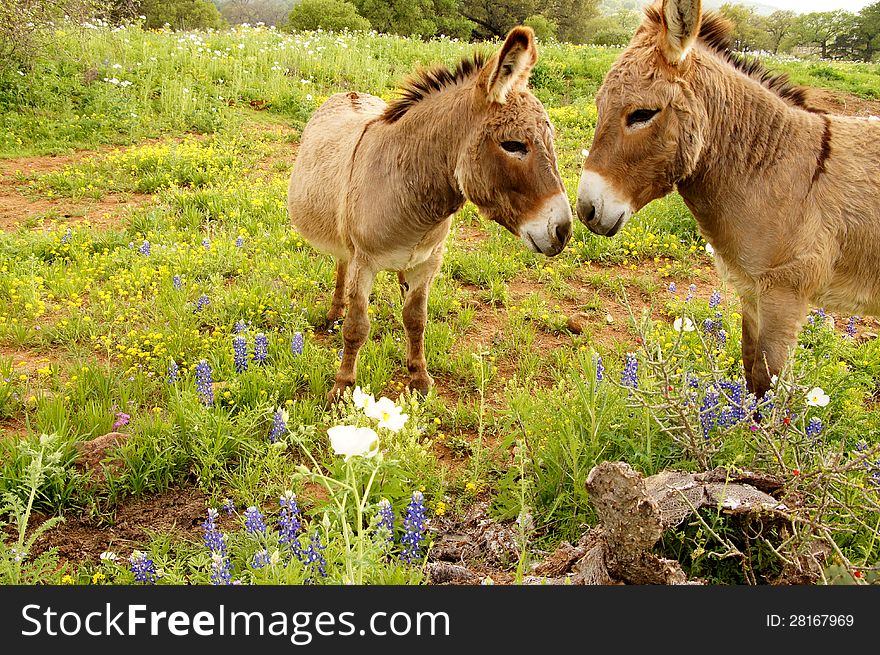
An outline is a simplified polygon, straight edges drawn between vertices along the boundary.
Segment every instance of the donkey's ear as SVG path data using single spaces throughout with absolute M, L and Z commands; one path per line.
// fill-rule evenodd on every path
M 662 7 L 662 19 L 663 23 L 661 47 L 666 58 L 670 64 L 677 65 L 684 60 L 694 43 L 699 33 L 702 13 L 701 0 L 663 0 Z
M 534 32 L 531 27 L 517 26 L 510 31 L 497 57 L 492 59 L 488 66 L 491 70 L 486 89 L 490 101 L 502 104 L 506 102 L 507 95 L 512 88 L 519 84 L 525 85 L 538 58 Z

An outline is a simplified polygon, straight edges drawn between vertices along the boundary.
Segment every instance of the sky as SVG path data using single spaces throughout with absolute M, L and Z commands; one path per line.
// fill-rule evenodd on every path
M 844 9 L 851 12 L 856 13 L 869 4 L 873 4 L 877 0 L 756 0 L 760 3 L 776 7 L 780 9 L 791 10 L 800 13 L 806 13 L 824 11 L 831 11 L 839 9 Z

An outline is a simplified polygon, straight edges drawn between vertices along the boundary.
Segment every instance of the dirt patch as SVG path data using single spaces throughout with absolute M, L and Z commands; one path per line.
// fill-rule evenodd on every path
M 149 541 L 151 533 L 173 534 L 176 538 L 186 538 L 197 541 L 201 538 L 202 532 L 201 524 L 207 515 L 208 497 L 199 490 L 179 488 L 158 495 L 133 501 L 120 506 L 114 515 L 111 525 L 99 524 L 87 518 L 67 515 L 66 520 L 39 538 L 35 546 L 35 555 L 57 546 L 60 558 L 73 564 L 98 563 L 102 552 L 110 550 L 122 557 L 127 557 L 131 551 L 141 548 Z M 219 523 L 222 529 L 232 526 L 234 522 L 230 519 L 229 526 L 224 526 L 225 514 L 221 512 Z M 39 526 L 48 516 L 37 516 L 33 522 Z
M 814 88 L 809 90 L 809 100 L 811 105 L 832 114 L 861 117 L 880 116 L 880 101 L 865 99 L 845 92 Z

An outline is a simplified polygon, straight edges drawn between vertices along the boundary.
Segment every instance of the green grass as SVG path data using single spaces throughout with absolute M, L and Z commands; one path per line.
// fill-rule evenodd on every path
M 107 522 L 121 503 L 181 486 L 199 489 L 216 509 L 229 497 L 238 509 L 261 507 L 269 519 L 271 537 L 254 537 L 241 528 L 241 516 L 228 518 L 230 562 L 243 581 L 300 584 L 310 575 L 302 566 L 250 568 L 254 555 L 277 536 L 278 498 L 290 489 L 298 494 L 306 535 L 321 537 L 331 583 L 350 580 L 353 559 L 341 536 L 357 522 L 357 512 L 331 494 L 315 492 L 318 472 L 337 483 L 366 472 L 348 470 L 328 446 L 327 429 L 340 423 L 370 423 L 350 402 L 335 410 L 324 403 L 338 364 L 342 334 L 324 321 L 334 283 L 334 262 L 311 249 L 289 226 L 285 202 L 287 175 L 300 128 L 325 96 L 352 88 L 390 97 L 397 82 L 417 64 L 454 60 L 478 46 L 445 39 L 425 42 L 375 35 L 287 35 L 263 28 L 241 28 L 219 34 L 64 28 L 34 68 L 0 81 L 0 157 L 95 150 L 51 172 L 14 174 L 14 183 L 30 198 L 53 203 L 45 228 L 0 232 L 0 431 L 0 492 L 24 501 L 33 487 L 35 509 L 66 515 L 85 513 Z M 704 464 L 752 468 L 784 477 L 791 493 L 813 494 L 827 454 L 840 451 L 857 462 L 859 447 L 878 443 L 880 416 L 874 405 L 880 358 L 876 341 L 846 339 L 842 325 L 805 330 L 792 374 L 797 390 L 820 385 L 833 399 L 827 407 L 805 407 L 802 393 L 789 401 L 796 418 L 790 436 L 751 431 L 748 420 L 712 429 L 699 449 L 674 436 L 683 423 L 700 424 L 699 409 L 682 395 L 683 417 L 637 402 L 664 390 L 651 353 L 665 352 L 677 390 L 703 402 L 712 376 L 739 377 L 737 300 L 729 289 L 717 311 L 706 303 L 716 281 L 693 220 L 680 198 L 674 195 L 646 206 L 616 239 L 597 238 L 577 222 L 570 247 L 552 261 L 530 253 L 505 230 L 478 217 L 470 204 L 456 217 L 442 270 L 429 299 L 427 359 L 438 388 L 420 403 L 399 396 L 410 421 L 400 434 L 379 429 L 384 456 L 366 501 L 367 521 L 386 497 L 400 520 L 414 491 L 423 492 L 429 518 L 461 513 L 476 501 L 489 501 L 496 521 L 532 515 L 525 557 L 577 538 L 596 521 L 584 485 L 592 467 L 603 460 L 622 459 L 647 476 L 667 468 L 695 470 Z M 594 93 L 619 50 L 547 44 L 531 81 L 556 126 L 560 167 L 570 198 L 575 197 L 581 159 L 595 127 Z M 358 383 L 373 393 L 397 398 L 406 380 L 405 342 L 397 277 L 383 272 L 377 279 L 371 305 L 372 333 L 360 357 Z M 820 517 L 854 566 L 876 563 L 880 544 L 871 528 L 874 470 L 869 462 L 849 469 L 846 505 Z M 164 582 L 210 583 L 212 562 L 202 544 L 158 533 L 141 545 L 164 571 Z M 713 538 L 684 528 L 662 546 L 712 583 L 731 584 L 749 579 L 743 566 L 721 567 L 705 555 Z M 128 439 L 98 484 L 74 466 L 76 444 L 111 431 L 124 412 Z M 66 206 L 81 198 L 150 193 L 149 201 L 127 209 L 108 229 L 62 217 Z M 808 63 L 778 64 L 809 81 L 870 96 L 876 67 L 829 63 L 833 76 Z M 421 570 L 364 541 L 356 569 L 374 583 L 422 583 Z M 41 581 L 132 582 L 126 565 L 82 561 L 57 570 L 41 561 L 36 575 Z M 705 320 L 722 320 L 728 339 L 716 348 L 671 326 L 684 313 L 700 328 Z M 252 355 L 258 333 L 268 340 L 268 358 L 237 372 L 231 340 L 240 332 Z M 37 477 L 28 474 L 43 433 L 55 435 L 53 467 Z M 205 407 L 196 388 L 196 365 L 203 360 L 213 369 L 214 404 Z M 629 352 L 640 352 L 639 393 L 618 385 Z M 284 411 L 288 430 L 275 443 L 268 439 L 276 413 Z M 820 441 L 802 441 L 810 417 L 824 421 Z M 755 567 L 760 582 L 778 572 L 777 562 Z M 584 315 L 583 330 L 570 330 L 569 318 Z M 605 380 L 595 381 L 598 355 L 605 365 Z M 302 354 L 290 348 L 297 332 L 304 338 Z M 732 535 L 735 528 L 714 524 L 717 534 Z M 698 297 L 685 300 L 692 282 Z

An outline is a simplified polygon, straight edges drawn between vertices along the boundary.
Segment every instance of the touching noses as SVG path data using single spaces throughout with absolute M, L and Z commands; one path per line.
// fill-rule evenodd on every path
M 591 170 L 585 169 L 581 176 L 578 188 L 578 196 L 576 207 L 578 218 L 595 234 L 612 237 L 622 229 L 633 213 L 631 204 L 619 196 L 614 189 L 602 175 Z
M 531 220 L 521 226 L 520 233 L 521 238 L 531 250 L 549 256 L 555 256 L 562 251 L 570 238 L 572 233 L 572 214 L 567 195 L 564 191 L 560 192 L 548 199 Z

